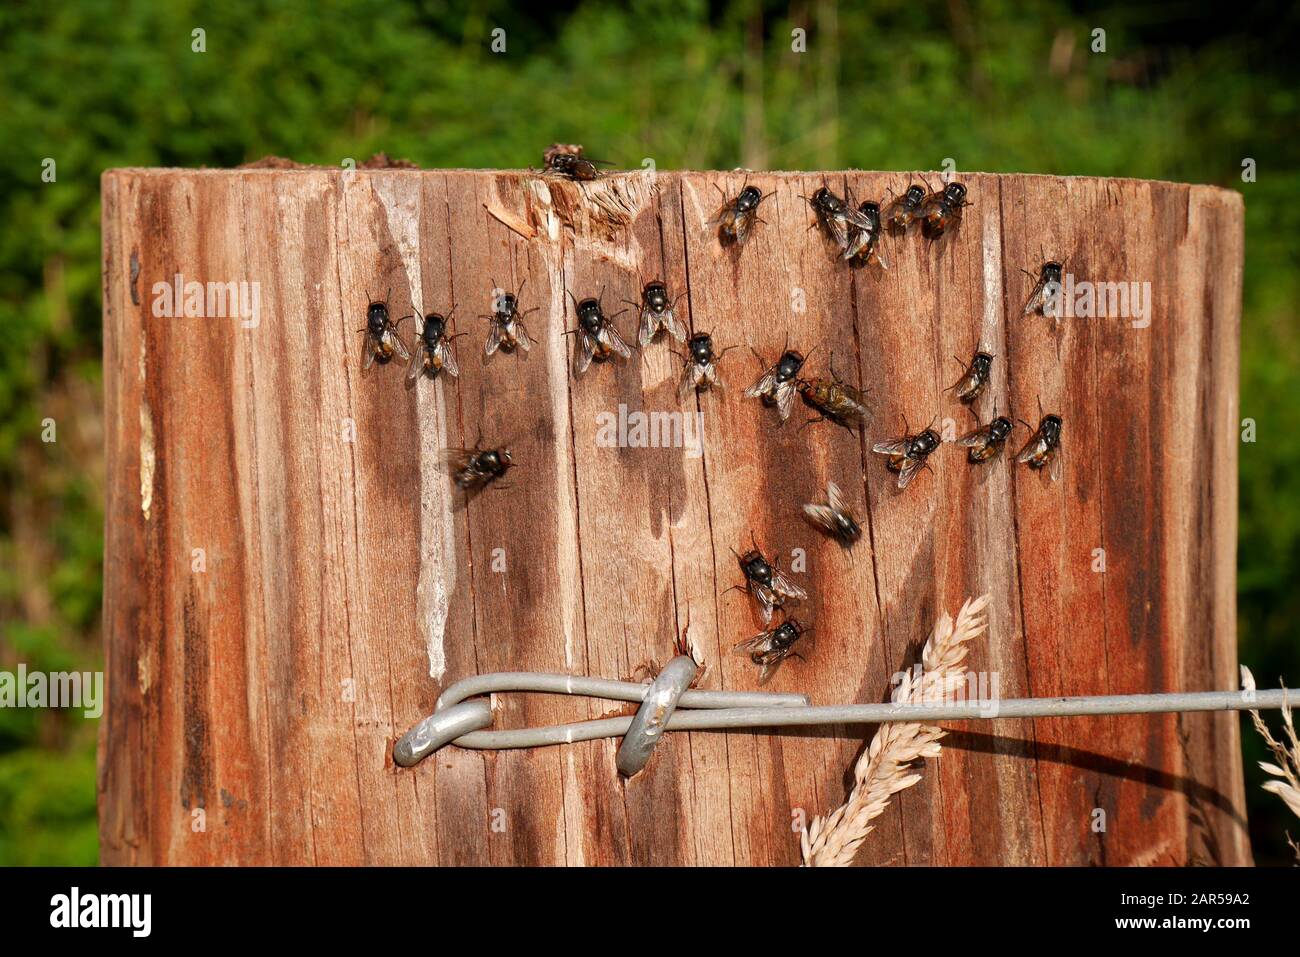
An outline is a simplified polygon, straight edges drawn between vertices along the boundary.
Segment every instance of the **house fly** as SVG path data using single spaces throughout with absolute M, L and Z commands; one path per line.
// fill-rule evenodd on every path
M 459 375 L 458 365 L 451 347 L 452 340 L 466 334 L 447 335 L 447 323 L 449 318 L 437 313 L 430 312 L 424 316 L 422 328 L 416 339 L 406 377 L 407 386 L 413 386 L 422 374 L 434 379 L 442 370 L 455 378 Z
M 872 452 L 889 456 L 891 460 L 886 464 L 889 470 L 898 473 L 898 489 L 905 489 L 913 479 L 926 465 L 926 459 L 941 445 L 941 438 L 933 429 L 928 427 L 919 433 L 910 434 L 905 424 L 904 434 L 901 438 L 874 444 Z
M 398 332 L 398 324 L 410 316 L 405 316 L 395 322 L 390 317 L 386 297 L 384 301 L 372 300 L 368 303 L 366 325 L 360 331 L 364 332 L 363 342 L 362 369 L 364 375 L 376 361 L 383 366 L 399 355 L 404 360 L 410 358 L 410 354 Z
M 797 351 L 786 349 L 777 363 L 766 370 L 756 383 L 746 390 L 745 395 L 750 398 L 759 397 L 767 404 L 777 405 L 782 422 L 789 418 L 797 388 L 797 377 L 805 361 L 805 357 Z M 755 351 L 754 354 L 762 364 L 766 361 Z
M 757 187 L 746 185 L 734 199 L 728 198 L 715 183 L 715 188 L 722 194 L 724 203 L 709 222 L 709 226 L 718 228 L 719 241 L 725 246 L 732 245 L 743 246 L 751 235 L 755 223 L 763 221 L 758 218 L 758 206 L 766 198 Z
M 593 360 L 604 361 L 617 354 L 626 359 L 631 357 L 631 350 L 612 323 L 612 317 L 605 317 L 598 298 L 588 298 L 578 301 L 570 292 L 570 297 L 574 302 L 579 324 L 578 329 L 565 332 L 578 337 L 578 355 L 575 361 L 575 375 L 582 375 Z
M 802 661 L 802 656 L 794 650 L 794 646 L 811 628 L 806 627 L 796 619 L 787 619 L 775 628 L 768 629 L 753 637 L 737 644 L 734 650 L 749 657 L 754 664 L 761 666 L 759 682 L 764 683 L 773 675 L 783 660 L 790 657 L 799 657 Z
M 839 487 L 832 481 L 827 481 L 827 504 L 823 505 L 808 503 L 803 506 L 804 514 L 814 526 L 836 539 L 845 549 L 850 548 L 861 538 L 862 530 L 856 518 L 843 500 Z

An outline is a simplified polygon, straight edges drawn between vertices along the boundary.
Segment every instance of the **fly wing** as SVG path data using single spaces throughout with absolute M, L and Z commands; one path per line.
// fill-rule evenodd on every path
M 407 370 L 405 378 L 405 383 L 408 388 L 413 387 L 424 370 L 426 346 L 423 339 L 417 339 Z
M 455 447 L 448 447 L 439 451 L 436 463 L 437 470 L 442 473 L 454 476 L 466 468 L 473 459 L 476 454 L 475 450 L 466 449 Z
M 595 354 L 595 340 L 583 330 L 579 330 L 577 336 L 579 343 L 578 355 L 575 361 L 575 375 L 582 375 L 589 366 Z
M 780 601 L 776 594 L 767 586 L 750 579 L 749 586 L 751 591 L 759 603 L 761 615 L 765 624 L 771 621 L 773 609 Z
M 711 362 L 703 368 L 702 378 L 710 385 L 717 388 L 723 388 L 723 383 L 717 370 L 716 363 Z
M 772 574 L 772 591 L 778 595 L 797 600 L 803 600 L 808 597 L 806 591 L 792 582 L 781 572 L 774 568 Z
M 638 336 L 638 343 L 643 348 L 650 343 L 657 329 L 657 323 L 653 311 L 648 308 L 642 308 Z
M 362 350 L 362 373 L 364 374 L 368 372 L 374 363 L 377 355 L 378 342 L 368 332 L 363 333 Z
M 759 634 L 735 644 L 733 648 L 734 653 L 749 655 L 755 653 L 763 654 L 770 650 L 772 631 L 764 631 Z
M 804 513 L 815 526 L 828 533 L 834 533 L 836 526 L 835 512 L 829 506 L 810 504 L 804 504 L 803 509 Z
M 680 322 L 676 319 L 674 311 L 668 308 L 663 315 L 661 323 L 671 336 L 672 336 L 679 342 L 686 342 L 686 331 Z
M 1048 448 L 1040 430 L 1032 436 L 1017 456 L 1017 463 L 1033 463 L 1042 458 Z
M 896 456 L 905 454 L 907 449 L 908 443 L 906 437 L 899 439 L 875 443 L 871 449 L 875 453 Z
M 390 329 L 384 331 L 384 342 L 398 355 L 405 360 L 409 360 L 410 354 L 401 337 L 395 330 Z
M 688 361 L 684 365 L 678 388 L 679 400 L 685 402 L 693 391 L 697 388 L 704 378 L 704 373 L 696 363 Z
M 841 492 L 837 484 L 832 481 L 827 481 L 828 506 L 834 512 L 843 512 L 847 511 Z
M 1048 469 L 1050 477 L 1053 482 L 1059 481 L 1061 474 L 1062 455 L 1059 446 L 1053 446 L 1046 454 L 1048 461 Z
M 1036 312 L 1045 313 L 1047 302 L 1047 290 L 1048 282 L 1045 276 L 1040 276 L 1035 285 L 1024 308 L 1023 314 L 1028 315 Z
M 920 458 L 906 458 L 899 472 L 898 483 L 898 489 L 905 489 L 922 469 L 924 465 L 924 460 Z
M 854 231 L 851 238 L 842 255 L 842 259 L 846 260 L 851 260 L 858 256 L 863 250 L 868 248 L 872 240 L 872 234 L 868 231 L 859 229 Z
M 844 219 L 839 216 L 818 214 L 825 231 L 841 250 L 845 249 L 849 242 L 848 232 Z
M 490 322 L 490 328 L 485 347 L 485 355 L 490 356 L 494 354 L 501 345 L 504 339 L 503 332 L 503 324 L 494 318 Z
M 441 339 L 435 350 L 435 355 L 441 362 L 446 372 L 453 377 L 458 377 L 459 373 L 458 365 L 448 339 Z
M 757 212 L 752 210 L 735 214 L 734 231 L 737 245 L 744 245 L 748 239 L 751 233 L 753 225 L 757 217 Z
M 624 358 L 631 358 L 631 349 L 615 327 L 608 321 L 602 328 L 599 334 L 606 346 L 612 349 Z
M 516 318 L 511 321 L 511 333 L 516 342 L 517 346 L 525 351 L 529 351 L 531 347 L 532 343 L 522 320 Z
M 973 367 L 966 371 L 960 379 L 948 388 L 955 392 L 959 400 L 965 401 L 974 396 L 978 390 L 980 384 L 976 373 Z
M 776 388 L 775 397 L 781 420 L 785 421 L 791 413 L 796 392 L 796 386 L 794 380 L 788 380 L 777 384 Z
M 776 384 L 776 379 L 778 368 L 774 366 L 766 371 L 754 385 L 746 389 L 745 396 L 751 398 L 771 395 Z
M 957 444 L 964 447 L 969 447 L 982 449 L 988 444 L 989 426 L 982 426 L 969 432 L 962 436 L 957 440 Z

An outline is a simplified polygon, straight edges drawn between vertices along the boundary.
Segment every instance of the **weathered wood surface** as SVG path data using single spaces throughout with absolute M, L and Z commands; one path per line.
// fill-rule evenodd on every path
M 794 822 L 838 805 L 867 728 L 668 736 L 644 773 L 625 784 L 614 773 L 615 740 L 498 754 L 447 749 L 412 770 L 393 767 L 390 747 L 452 681 L 481 671 L 531 669 L 628 678 L 649 661 L 665 662 L 687 620 L 711 687 L 754 688 L 756 669 L 728 649 L 758 629 L 731 553 L 754 535 L 786 565 L 803 548 L 814 644 L 778 672 L 771 689 L 807 691 L 817 703 L 883 700 L 941 611 L 991 591 L 991 635 L 972 653 L 972 669 L 997 674 L 1002 697 L 1234 688 L 1237 377 L 1243 206 L 1235 193 L 1144 181 L 973 174 L 961 230 L 933 244 L 914 233 L 887 242 L 888 272 L 853 272 L 829 259 L 804 203 L 823 175 L 689 173 L 629 174 L 587 188 L 512 171 L 118 170 L 103 176 L 108 491 L 105 608 L 109 702 L 101 734 L 100 811 L 104 863 L 346 863 L 793 864 L 799 859 Z M 1236 716 L 1193 715 L 956 723 L 940 760 L 881 818 L 859 857 L 871 864 L 1248 863 Z M 663 344 L 573 380 L 570 293 L 604 296 L 611 313 L 654 275 L 665 279 L 692 325 L 737 348 L 720 364 L 729 389 L 700 397 L 705 450 L 598 447 L 599 412 L 675 410 L 678 361 Z M 1064 479 L 1052 486 L 1011 459 L 1026 437 L 1019 430 L 1002 460 L 976 469 L 949 443 L 901 495 L 869 444 L 936 417 L 960 434 L 971 420 L 945 389 L 977 342 L 997 354 L 991 390 L 979 404 L 1037 421 L 1037 401 L 1064 416 Z M 859 436 L 825 423 L 800 430 L 740 394 L 759 372 L 748 345 L 773 359 L 787 339 L 872 388 L 876 418 Z M 462 377 L 407 389 L 396 366 L 359 373 L 366 296 L 391 289 L 393 316 L 454 306 Z M 1021 317 L 1041 248 L 1081 280 L 1151 282 L 1154 317 L 1146 329 L 1125 320 Z M 154 317 L 154 286 L 179 274 L 198 282 L 258 281 L 262 320 Z M 472 445 L 508 440 L 522 465 L 507 488 L 458 507 L 435 461 L 443 445 Z M 832 478 L 840 484 L 870 530 L 850 558 L 798 516 Z M 705 221 L 745 180 L 775 194 L 741 255 L 721 249 Z M 492 289 L 524 283 L 531 354 L 482 356 Z M 500 695 L 497 727 L 578 719 L 624 709 L 587 699 Z M 903 188 L 909 175 L 853 172 L 828 178 L 864 198 Z M 632 211 L 626 226 L 611 223 L 600 202 Z

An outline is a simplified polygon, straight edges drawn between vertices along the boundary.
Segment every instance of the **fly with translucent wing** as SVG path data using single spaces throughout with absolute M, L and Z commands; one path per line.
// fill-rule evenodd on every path
M 638 308 L 640 316 L 638 339 L 638 344 L 644 349 L 661 331 L 665 331 L 679 342 L 686 342 L 686 330 L 675 316 L 676 300 L 670 300 L 666 284 L 657 279 L 645 284 L 642 291 L 642 299 L 640 303 L 624 300 L 627 304 Z
M 544 151 L 544 170 L 547 174 L 577 181 L 590 181 L 598 179 L 602 174 L 599 165 L 613 165 L 606 161 L 590 159 L 585 155 L 584 148 L 577 144 L 553 144 Z
M 834 369 L 833 352 L 829 364 L 831 378 L 798 379 L 796 388 L 806 404 L 817 411 L 819 415 L 805 423 L 804 427 L 828 419 L 852 432 L 857 426 L 866 422 L 870 416 L 865 394 L 860 390 L 844 381 Z
M 774 674 L 781 662 L 790 657 L 799 657 L 802 661 L 802 656 L 794 650 L 795 644 L 812 628 L 804 626 L 798 619 L 787 619 L 775 628 L 768 629 L 753 637 L 737 644 L 734 648 L 735 652 L 746 656 L 756 665 L 760 666 L 759 682 L 764 683 Z
M 1017 462 L 1036 470 L 1046 469 L 1051 481 L 1056 482 L 1061 476 L 1061 453 L 1060 449 L 1063 420 L 1059 415 L 1049 413 L 1042 416 L 1039 426 L 1017 457 Z M 1028 423 L 1024 423 L 1027 428 L 1031 428 Z
M 683 359 L 683 367 L 678 389 L 679 400 L 685 402 L 692 392 L 701 392 L 712 387 L 722 388 L 723 383 L 717 368 L 718 360 L 736 345 L 729 346 L 717 353 L 710 333 L 697 333 L 692 335 L 687 345 L 688 354 L 684 356 L 673 351 Z
M 443 371 L 454 377 L 459 377 L 459 369 L 451 344 L 453 340 L 465 334 L 447 335 L 447 326 L 450 316 L 445 317 L 438 313 L 429 312 L 424 316 L 422 328 L 416 339 L 406 377 L 407 387 L 413 387 L 422 375 L 435 379 Z
M 974 402 L 983 391 L 989 381 L 994 355 L 984 351 L 976 351 L 969 364 L 964 364 L 964 371 L 962 377 L 945 391 L 955 391 L 958 399 L 965 403 Z M 961 359 L 954 357 L 960 363 Z
M 769 562 L 758 547 L 751 533 L 752 549 L 742 556 L 732 550 L 745 577 L 746 586 L 731 586 L 730 590 L 747 588 L 759 605 L 761 617 L 764 623 L 770 622 L 774 608 L 781 608 L 789 601 L 801 601 L 807 598 L 807 592 L 789 580 L 774 562 Z
M 968 449 L 968 461 L 973 464 L 986 461 L 999 454 L 1014 427 L 1011 419 L 1006 416 L 996 416 L 989 422 L 980 426 L 957 439 L 959 445 Z
M 899 474 L 897 483 L 898 489 L 905 489 L 922 469 L 926 467 L 928 457 L 936 451 L 941 443 L 941 437 L 930 427 L 911 435 L 905 423 L 904 435 L 900 438 L 878 443 L 873 446 L 873 452 L 889 456 L 888 469 Z
M 883 269 L 888 269 L 888 264 L 879 251 L 879 246 L 883 232 L 880 207 L 878 203 L 868 200 L 859 205 L 859 211 L 869 224 L 869 228 L 853 228 L 850 232 L 850 241 L 843 254 L 843 259 L 855 266 L 866 266 L 876 262 Z
M 485 449 L 477 442 L 472 449 L 448 448 L 441 451 L 439 459 L 439 469 L 452 477 L 455 485 L 469 496 L 499 482 L 515 464 L 511 450 L 507 447 Z M 509 486 L 496 485 L 497 489 Z
M 569 330 L 564 334 L 577 336 L 578 350 L 574 366 L 575 375 L 582 375 L 594 360 L 601 362 L 606 361 L 616 354 L 626 359 L 631 357 L 631 350 L 614 325 L 611 317 L 605 317 L 599 298 L 587 298 L 579 301 L 570 293 L 570 297 L 574 303 L 579 325 L 576 330 Z
M 1062 311 L 1062 292 L 1063 264 L 1053 259 L 1043 262 L 1036 280 L 1033 274 L 1025 270 L 1021 270 L 1035 282 L 1023 311 L 1023 315 L 1039 314 L 1047 318 L 1056 319 L 1060 318 Z
M 746 390 L 745 397 L 760 398 L 765 404 L 776 405 L 782 422 L 789 418 L 797 388 L 797 377 L 805 362 L 805 357 L 799 352 L 787 348 L 775 365 L 768 367 L 756 382 Z M 761 364 L 766 365 L 765 359 L 755 351 L 751 349 Z
M 827 505 L 808 503 L 803 506 L 803 513 L 815 527 L 834 538 L 844 548 L 849 549 L 860 540 L 862 533 L 860 524 L 843 499 L 840 489 L 833 481 L 827 481 Z
M 921 209 L 927 195 L 926 188 L 912 183 L 904 193 L 895 197 L 883 212 L 883 220 L 886 227 L 894 232 L 904 232 L 914 222 L 919 221 Z
M 746 184 L 734 199 L 730 198 L 715 184 L 714 188 L 723 196 L 723 204 L 709 221 L 709 226 L 717 229 L 720 243 L 724 246 L 734 245 L 740 248 L 747 242 L 752 232 L 754 224 L 762 221 L 758 216 L 758 210 L 761 203 L 766 198 L 757 187 Z
M 375 363 L 385 365 L 398 355 L 404 360 L 410 359 L 410 354 L 398 331 L 398 325 L 410 316 L 405 316 L 394 322 L 390 317 L 386 296 L 385 300 L 370 300 L 367 309 L 366 325 L 358 331 L 364 333 L 362 345 L 362 373 L 366 374 Z
M 808 201 L 815 214 L 815 222 L 842 253 L 849 248 L 851 231 L 860 230 L 871 231 L 873 227 L 872 221 L 862 212 L 854 207 L 851 203 L 831 192 L 827 186 L 818 188 Z
M 485 347 L 485 355 L 491 356 L 499 349 L 509 354 L 518 349 L 528 352 L 532 343 L 523 321 L 523 317 L 538 310 L 538 306 L 520 313 L 518 299 L 527 283 L 526 279 L 515 293 L 503 292 L 492 279 L 494 290 L 492 314 L 481 314 L 478 318 L 490 320 L 489 332 Z
M 931 194 L 924 202 L 921 213 L 922 231 L 924 236 L 931 239 L 937 239 L 960 225 L 963 208 L 971 204 L 966 200 L 967 192 L 965 185 L 959 182 L 953 182 L 946 185 L 942 192 Z

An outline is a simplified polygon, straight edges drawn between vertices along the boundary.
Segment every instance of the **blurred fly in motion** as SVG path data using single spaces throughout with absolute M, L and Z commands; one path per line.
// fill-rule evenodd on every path
M 756 665 L 761 666 L 759 682 L 764 683 L 773 675 L 783 660 L 790 657 L 797 657 L 803 660 L 802 656 L 794 650 L 794 646 L 811 628 L 804 626 L 799 620 L 790 618 L 775 628 L 768 629 L 753 637 L 737 644 L 734 649 L 737 653 L 746 655 Z
M 453 340 L 466 334 L 447 335 L 447 323 L 451 314 L 446 317 L 437 313 L 430 312 L 424 316 L 423 325 L 417 338 L 406 376 L 407 387 L 413 386 L 423 374 L 435 379 L 441 371 L 458 378 L 459 370 L 451 345 Z
M 842 257 L 855 266 L 866 266 L 874 262 L 879 264 L 883 270 L 889 266 L 878 250 L 882 232 L 880 204 L 869 200 L 860 204 L 859 211 L 869 224 L 869 228 L 853 228 L 850 233 L 850 239 Z
M 802 428 L 808 425 L 827 420 L 844 427 L 852 432 L 857 425 L 865 423 L 870 415 L 863 392 L 843 381 L 834 369 L 832 352 L 830 364 L 831 380 L 820 378 L 797 380 L 797 390 L 805 403 L 820 413 L 818 417 L 808 420 Z
M 707 333 L 697 333 L 692 335 L 687 345 L 688 353 L 684 356 L 674 351 L 678 355 L 682 357 L 684 362 L 683 369 L 679 382 L 679 399 L 684 402 L 693 391 L 703 391 L 711 387 L 722 388 L 722 382 L 716 365 L 724 354 L 737 346 L 728 346 L 720 352 L 715 352 L 712 336 Z
M 508 448 L 483 449 L 477 442 L 473 449 L 452 448 L 444 449 L 440 456 L 440 468 L 451 475 L 457 487 L 468 494 L 472 494 L 500 480 L 515 463 Z M 496 488 L 508 488 L 499 484 Z
M 936 240 L 950 230 L 955 230 L 960 223 L 963 208 L 971 204 L 966 201 L 967 190 L 963 183 L 957 182 L 946 184 L 942 192 L 933 193 L 926 199 L 922 208 L 922 232 L 925 237 Z
M 999 454 L 1014 427 L 1011 419 L 1006 416 L 995 416 L 989 423 L 982 425 L 960 437 L 957 441 L 959 445 L 968 449 L 968 461 L 973 464 L 986 461 Z
M 563 177 L 576 181 L 590 181 L 598 179 L 601 175 L 600 165 L 613 165 L 606 161 L 590 159 L 586 157 L 582 146 L 577 144 L 553 144 L 544 151 L 544 171 L 549 174 Z
M 916 434 L 911 434 L 905 421 L 904 435 L 898 439 L 877 443 L 873 447 L 873 452 L 889 456 L 890 460 L 887 464 L 889 470 L 898 473 L 898 489 L 905 489 L 922 469 L 928 467 L 926 460 L 941 444 L 941 437 L 930 427 Z
M 914 222 L 919 220 L 921 209 L 927 195 L 926 188 L 912 183 L 903 194 L 895 197 L 885 209 L 883 215 L 884 224 L 893 232 L 904 232 Z
M 969 364 L 963 364 L 964 370 L 962 377 L 945 391 L 954 391 L 961 402 L 968 403 L 974 402 L 984 390 L 989 380 L 994 356 L 988 352 L 976 351 Z M 960 358 L 954 357 L 961 364 Z
M 579 325 L 578 329 L 566 331 L 566 335 L 575 334 L 578 339 L 578 354 L 575 360 L 575 375 L 582 375 L 594 359 L 603 362 L 617 354 L 626 359 L 631 357 L 631 350 L 612 323 L 612 318 L 604 315 L 599 298 L 587 298 L 579 301 L 570 293 L 570 297 L 574 303 Z
M 734 199 L 729 198 L 715 185 L 725 202 L 709 222 L 709 226 L 718 228 L 719 241 L 724 246 L 735 245 L 739 247 L 744 245 L 750 236 L 755 222 L 764 222 L 758 216 L 758 210 L 761 203 L 766 198 L 757 187 L 746 185 Z
M 865 214 L 823 186 L 815 191 L 811 199 L 807 199 L 816 216 L 815 225 L 819 225 L 825 234 L 843 254 L 848 249 L 850 242 L 850 232 L 854 230 L 872 231 L 873 225 Z
M 686 342 L 686 332 L 681 323 L 675 318 L 674 311 L 676 301 L 670 301 L 667 287 L 662 281 L 654 280 L 645 284 L 642 291 L 642 301 L 638 303 L 624 300 L 629 305 L 639 308 L 640 316 L 638 343 L 643 348 L 651 342 L 660 331 L 666 331 L 679 342 Z
M 1063 421 L 1059 415 L 1053 414 L 1042 415 L 1038 428 L 1017 456 L 1017 462 L 1026 464 L 1037 471 L 1046 468 L 1052 482 L 1059 480 L 1061 467 L 1061 457 L 1060 446 Z M 1028 428 L 1033 429 L 1028 423 L 1023 423 Z
M 1043 262 L 1037 278 L 1027 270 L 1020 270 L 1035 282 L 1023 311 L 1023 316 L 1037 313 L 1047 318 L 1058 319 L 1062 313 L 1062 295 L 1063 263 L 1053 260 Z
M 763 403 L 777 406 L 782 421 L 788 419 L 797 389 L 797 377 L 805 362 L 805 357 L 797 351 L 786 348 L 776 364 L 766 369 L 757 382 L 746 390 L 745 397 L 761 398 Z M 759 362 L 766 366 L 764 358 L 751 348 Z
M 367 309 L 366 325 L 358 331 L 364 332 L 363 342 L 362 373 L 366 373 L 376 361 L 383 366 L 399 355 L 404 360 L 411 357 L 398 332 L 398 324 L 411 316 L 405 316 L 394 322 L 390 317 L 386 297 L 384 301 L 370 299 Z M 391 296 L 391 288 L 387 295 Z
M 807 593 L 788 579 L 774 563 L 769 563 L 757 546 L 751 533 L 752 549 L 742 556 L 732 550 L 738 561 L 746 581 L 746 586 L 732 586 L 727 590 L 747 588 L 759 604 L 761 617 L 765 624 L 770 622 L 774 608 L 781 608 L 789 601 L 800 601 L 807 598 Z
M 490 324 L 488 337 L 485 346 L 485 355 L 492 356 L 498 348 L 507 353 L 511 353 L 518 349 L 529 351 L 532 343 L 522 320 L 524 316 L 536 311 L 538 306 L 521 313 L 518 308 L 518 298 L 527 282 L 526 278 L 516 294 L 500 291 L 500 287 L 492 279 L 494 291 L 493 313 L 489 315 L 480 315 L 479 318 L 489 320 Z
M 813 525 L 835 539 L 844 548 L 849 549 L 861 538 L 862 530 L 856 518 L 843 500 L 839 487 L 833 481 L 827 481 L 827 504 L 823 505 L 808 503 L 803 506 L 804 514 Z

